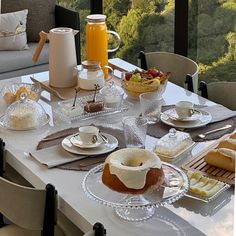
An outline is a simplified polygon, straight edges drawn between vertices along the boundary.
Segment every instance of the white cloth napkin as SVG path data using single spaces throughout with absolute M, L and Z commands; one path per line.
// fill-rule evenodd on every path
M 47 166 L 49 168 L 53 168 L 53 167 L 61 165 L 67 163 L 82 159 L 88 156 L 80 155 L 75 155 L 64 150 L 60 145 L 55 145 L 57 146 L 53 146 L 39 150 L 29 153 L 29 155 L 35 159 L 42 164 Z

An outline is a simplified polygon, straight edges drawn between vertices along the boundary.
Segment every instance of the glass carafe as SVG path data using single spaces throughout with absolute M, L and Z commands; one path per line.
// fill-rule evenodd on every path
M 92 15 L 88 15 L 86 19 L 87 19 L 86 32 L 86 44 L 87 60 L 92 61 L 96 61 L 100 62 L 102 68 L 103 67 L 108 65 L 108 52 L 112 52 L 116 51 L 119 47 L 119 45 L 116 48 L 112 49 L 108 49 L 108 33 L 112 34 L 113 35 L 118 39 L 119 44 L 120 44 L 120 38 L 118 34 L 116 32 L 107 30 L 107 27 L 105 22 L 106 18 L 106 16 L 104 15 L 98 14 L 94 14 Z M 103 69 L 105 76 L 106 77 L 108 73 L 107 69 Z
M 101 88 L 104 86 L 105 82 L 104 74 L 103 69 L 106 68 L 108 76 L 107 77 L 107 82 L 110 78 L 111 80 L 113 75 L 113 70 L 111 67 L 107 66 L 101 67 L 99 62 L 95 61 L 83 61 L 82 63 L 81 70 L 79 70 L 76 68 L 78 75 L 78 80 L 79 86 L 81 89 L 88 90 L 93 90 L 95 89 L 95 85 Z

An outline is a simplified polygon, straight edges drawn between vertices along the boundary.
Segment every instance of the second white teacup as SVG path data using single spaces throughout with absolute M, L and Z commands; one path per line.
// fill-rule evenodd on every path
M 186 101 L 181 101 L 179 102 L 175 105 L 175 109 L 177 114 L 180 119 L 184 119 L 188 118 L 192 116 L 194 112 L 194 107 L 193 109 L 194 104 L 192 102 Z
M 97 127 L 93 126 L 83 126 L 79 128 L 79 135 L 82 142 L 86 144 L 91 144 L 96 142 L 98 138 L 99 130 Z

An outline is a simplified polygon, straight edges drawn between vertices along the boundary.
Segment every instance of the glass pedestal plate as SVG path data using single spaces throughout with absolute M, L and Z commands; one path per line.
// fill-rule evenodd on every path
M 162 166 L 165 176 L 165 181 L 159 189 L 155 190 L 151 193 L 146 193 L 141 195 L 137 195 L 127 194 L 117 192 L 110 189 L 102 183 L 103 164 L 98 165 L 89 171 L 84 178 L 82 185 L 83 189 L 88 197 L 104 205 L 114 208 L 117 215 L 123 219 L 130 221 L 142 221 L 151 218 L 154 214 L 157 207 L 172 203 L 178 200 L 185 195 L 188 190 L 189 186 L 188 178 L 184 172 L 178 168 L 170 164 L 163 162 Z

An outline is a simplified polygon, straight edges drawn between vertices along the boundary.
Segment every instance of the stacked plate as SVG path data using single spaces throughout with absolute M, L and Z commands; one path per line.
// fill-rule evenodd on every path
M 196 128 L 204 126 L 208 124 L 212 119 L 212 117 L 210 113 L 200 109 L 194 109 L 194 113 L 189 117 L 185 118 L 180 118 L 177 113 L 175 109 L 176 108 L 171 108 L 162 113 L 160 118 L 162 122 L 173 127 L 180 128 Z
M 62 141 L 62 147 L 67 151 L 74 154 L 85 155 L 98 155 L 107 153 L 113 151 L 118 145 L 118 140 L 113 136 L 109 134 L 105 133 L 101 133 L 98 137 L 97 141 L 94 143 L 83 143 L 79 135 L 80 134 L 74 134 L 67 137 Z M 107 140 L 105 143 L 103 139 L 102 139 L 100 135 L 103 135 Z

